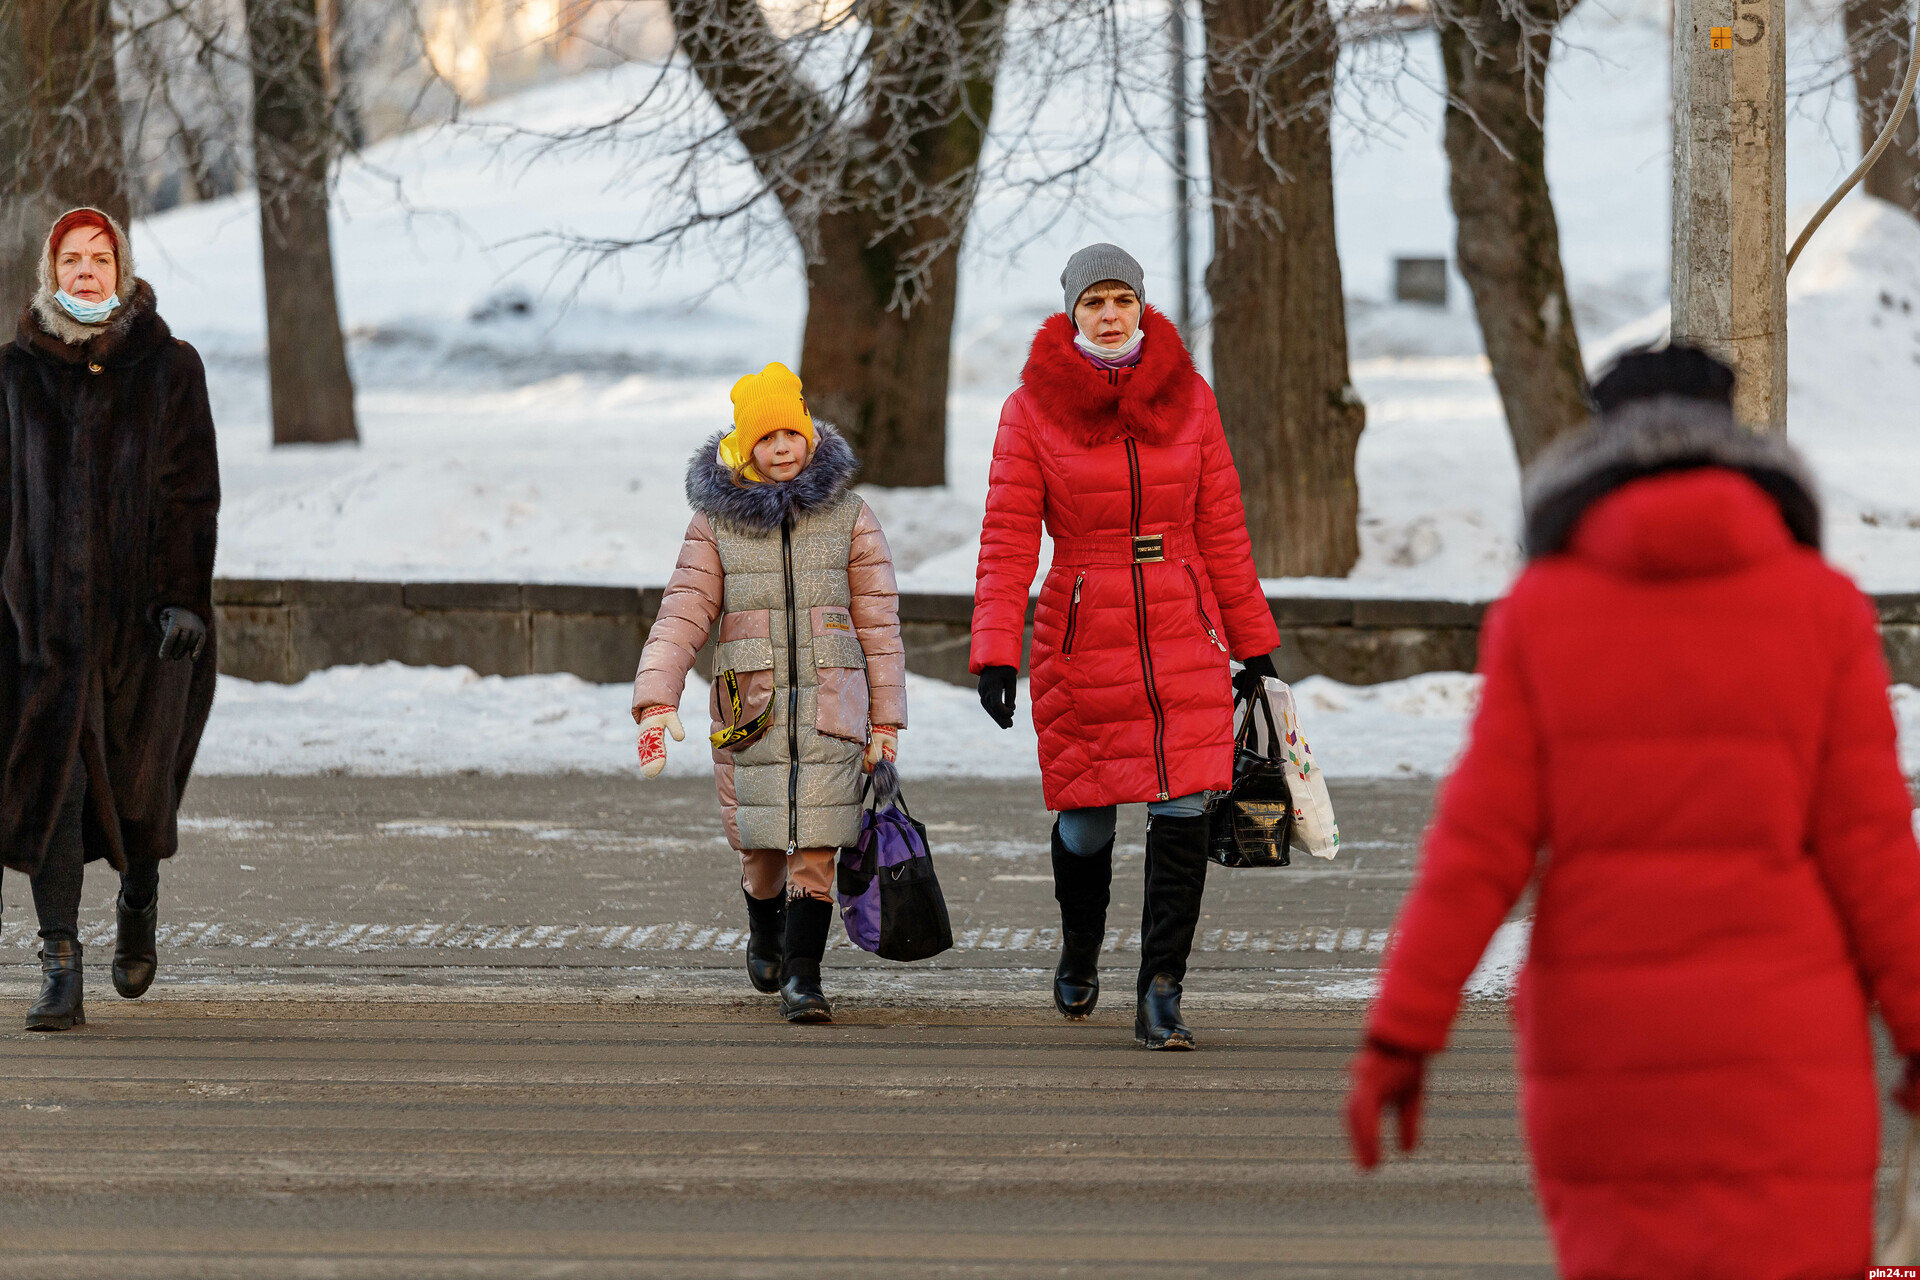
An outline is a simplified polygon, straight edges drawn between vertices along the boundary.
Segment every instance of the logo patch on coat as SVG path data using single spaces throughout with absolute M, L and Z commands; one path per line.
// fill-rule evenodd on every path
M 835 631 L 852 634 L 853 630 L 850 615 L 844 612 L 826 611 L 822 615 L 821 622 L 822 628 L 827 631 Z

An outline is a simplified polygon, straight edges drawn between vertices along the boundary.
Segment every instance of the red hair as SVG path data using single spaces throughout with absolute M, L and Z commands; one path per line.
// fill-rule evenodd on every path
M 104 232 L 113 243 L 117 268 L 123 267 L 119 262 L 120 250 L 118 238 L 108 217 L 99 211 L 91 208 L 78 208 L 65 213 L 54 225 L 47 241 L 47 252 L 50 260 L 57 254 L 60 243 L 69 232 L 77 228 L 92 227 Z

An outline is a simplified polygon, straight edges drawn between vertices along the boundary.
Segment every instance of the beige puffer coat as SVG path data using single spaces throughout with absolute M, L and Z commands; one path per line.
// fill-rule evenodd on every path
M 693 457 L 687 476 L 688 500 L 696 511 L 640 661 L 633 707 L 677 706 L 695 657 L 718 621 L 710 715 L 714 734 L 750 724 L 770 709 L 770 724 L 757 738 L 713 753 L 726 836 L 735 849 L 829 848 L 858 839 L 862 759 L 872 725 L 906 727 L 905 665 L 899 630 L 897 586 L 888 544 L 870 507 L 848 488 L 857 464 L 850 447 L 832 428 L 820 423 L 813 458 L 792 482 L 739 485 L 717 458 L 718 436 Z M 725 673 L 732 672 L 740 703 L 737 717 Z

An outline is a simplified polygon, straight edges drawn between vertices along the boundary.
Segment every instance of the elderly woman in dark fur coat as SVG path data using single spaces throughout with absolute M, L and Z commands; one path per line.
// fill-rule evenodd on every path
M 9 479 L 0 490 L 0 528 L 6 531 L 0 646 L 0 861 L 31 878 L 46 986 L 26 1018 L 28 1030 L 63 1030 L 84 1022 L 82 955 L 77 926 L 84 862 L 104 858 L 121 873 L 113 980 L 122 997 L 140 996 L 156 973 L 157 865 L 176 851 L 176 811 L 213 697 L 216 666 L 210 595 L 219 493 L 215 440 L 201 360 L 160 320 L 151 286 L 136 277 L 126 232 L 98 209 L 75 209 L 57 221 L 45 244 L 38 291 L 20 315 L 16 339 L 0 356 L 0 463 Z

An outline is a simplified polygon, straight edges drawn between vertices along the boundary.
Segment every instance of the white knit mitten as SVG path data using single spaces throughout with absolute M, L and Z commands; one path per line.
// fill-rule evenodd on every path
M 669 732 L 676 742 L 684 740 L 685 734 L 674 707 L 657 706 L 644 711 L 639 720 L 638 754 L 643 778 L 650 779 L 660 775 L 666 763 L 665 737 Z

